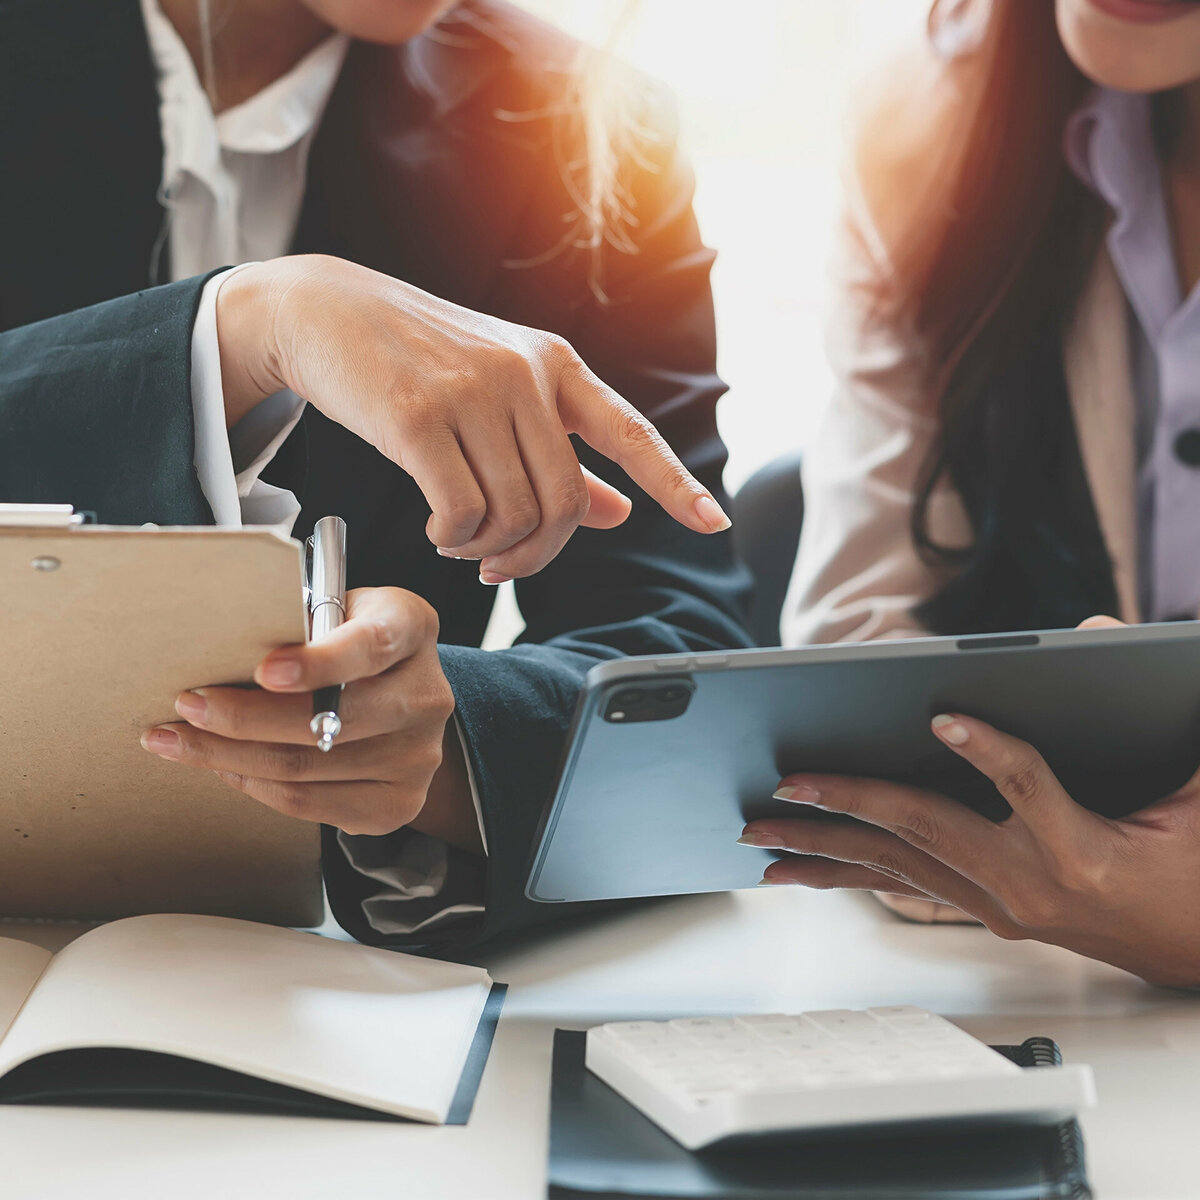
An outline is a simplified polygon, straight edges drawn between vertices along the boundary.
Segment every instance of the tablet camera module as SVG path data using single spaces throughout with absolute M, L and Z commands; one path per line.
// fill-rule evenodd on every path
M 610 723 L 627 724 L 675 719 L 687 710 L 695 685 L 687 679 L 657 681 L 641 686 L 618 687 L 609 697 L 604 710 L 604 719 Z

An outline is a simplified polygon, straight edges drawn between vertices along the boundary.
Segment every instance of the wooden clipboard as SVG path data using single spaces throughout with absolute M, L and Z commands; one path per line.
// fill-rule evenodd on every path
M 8 525 L 0 513 L 0 918 L 109 919 L 151 912 L 200 913 L 306 927 L 321 922 L 320 827 L 281 815 L 225 786 L 211 772 L 162 761 L 140 747 L 141 732 L 157 723 L 178 720 L 173 701 L 179 691 L 208 684 L 247 684 L 258 661 L 273 647 L 306 641 L 307 619 L 302 590 L 302 551 L 298 543 L 270 529 L 239 529 Z

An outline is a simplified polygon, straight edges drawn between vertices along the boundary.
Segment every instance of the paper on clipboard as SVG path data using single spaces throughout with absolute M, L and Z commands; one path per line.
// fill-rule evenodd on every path
M 306 640 L 299 544 L 270 529 L 54 527 L 0 523 L 0 918 L 107 919 L 152 912 L 202 913 L 290 925 L 313 925 L 322 919 L 318 826 L 286 817 L 231 789 L 206 770 L 165 762 L 141 749 L 139 735 L 153 724 L 179 719 L 172 704 L 179 691 L 204 685 L 249 683 L 256 663 L 273 647 Z

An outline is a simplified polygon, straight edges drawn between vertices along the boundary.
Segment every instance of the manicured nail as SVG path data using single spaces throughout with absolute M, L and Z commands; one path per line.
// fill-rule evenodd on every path
M 179 759 L 181 751 L 181 739 L 176 731 L 165 728 L 154 728 L 142 735 L 141 744 L 145 749 L 162 757 L 170 759 Z
M 775 835 L 759 833 L 751 833 L 740 836 L 736 843 L 761 848 L 784 849 L 784 843 L 782 839 Z
M 694 509 L 702 522 L 713 532 L 719 532 L 730 528 L 732 523 L 727 515 L 711 496 L 704 495 L 697 498 L 694 504 Z
M 481 571 L 479 577 L 481 583 L 490 586 L 496 586 L 511 581 L 511 577 L 491 571 Z
M 208 705 L 204 697 L 196 692 L 184 692 L 178 696 L 175 705 L 177 713 L 190 723 L 200 725 L 207 721 Z
M 968 728 L 949 714 L 939 714 L 932 718 L 931 725 L 936 734 L 951 745 L 960 746 L 966 743 L 970 736 Z
M 821 803 L 821 792 L 807 785 L 789 785 L 781 787 L 773 794 L 773 798 L 794 803 L 811 804 L 816 805 Z
M 437 547 L 437 554 L 440 556 L 456 560 L 460 560 L 460 556 L 445 548 Z
M 263 669 L 262 676 L 265 683 L 275 686 L 290 686 L 299 682 L 302 674 L 301 664 L 295 658 L 284 658 L 270 661 Z

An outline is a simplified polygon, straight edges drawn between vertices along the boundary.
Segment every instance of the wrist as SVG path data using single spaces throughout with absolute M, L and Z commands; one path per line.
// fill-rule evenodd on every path
M 456 721 L 451 717 L 447 722 L 444 733 L 442 763 L 430 784 L 425 804 L 418 817 L 411 822 L 412 828 L 474 854 L 483 854 L 482 839 L 465 761 L 463 748 Z
M 279 282 L 276 263 L 254 263 L 232 273 L 220 284 L 216 300 L 216 319 L 226 426 L 231 428 L 263 399 L 284 387 L 279 366 L 275 325 Z

